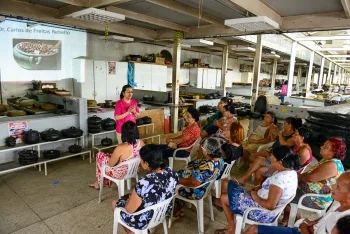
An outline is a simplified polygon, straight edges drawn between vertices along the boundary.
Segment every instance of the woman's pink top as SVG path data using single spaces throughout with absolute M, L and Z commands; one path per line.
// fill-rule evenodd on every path
M 127 112 L 129 108 L 129 107 L 134 106 L 136 111 L 139 112 L 139 109 L 136 100 L 132 99 L 131 99 L 129 103 L 126 102 L 122 99 L 120 99 L 116 104 L 115 109 L 114 116 L 119 115 L 121 115 Z M 123 124 L 128 121 L 132 121 L 132 122 L 136 123 L 136 116 L 132 113 L 131 113 L 124 118 L 116 121 L 116 132 L 120 134 L 121 134 Z
M 288 85 L 282 85 L 281 92 L 282 95 L 287 95 L 287 93 Z

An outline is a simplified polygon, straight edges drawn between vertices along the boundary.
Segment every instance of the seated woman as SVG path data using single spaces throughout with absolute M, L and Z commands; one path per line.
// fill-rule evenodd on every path
M 228 143 L 225 144 L 221 146 L 221 148 L 224 153 L 223 157 L 225 162 L 226 163 L 230 164 L 233 160 L 236 160 L 240 158 L 243 154 L 243 148 L 241 144 L 241 143 L 244 139 L 244 130 L 243 126 L 239 123 L 237 122 L 233 122 L 230 127 L 230 131 L 226 133 L 226 138 L 228 139 Z
M 219 103 L 218 104 L 218 110 L 215 114 L 208 118 L 207 119 L 207 124 L 201 129 L 203 129 L 201 132 L 201 137 L 204 138 L 208 135 L 214 134 L 219 129 L 218 127 L 214 125 L 214 121 L 217 120 L 221 119 L 223 116 L 224 108 L 222 108 L 226 105 L 228 105 L 232 104 L 232 99 L 227 97 L 222 97 L 224 98 L 221 98 Z
M 213 126 L 217 127 L 217 131 L 216 131 L 211 134 L 205 131 L 205 130 L 201 132 L 201 137 L 204 138 L 209 137 L 213 137 L 218 138 L 218 139 L 221 143 L 222 144 L 226 143 L 229 140 L 224 136 L 229 132 L 230 126 L 232 123 L 237 121 L 237 119 L 235 116 L 236 112 L 235 107 L 231 104 L 229 105 L 224 105 L 222 113 L 223 113 L 223 117 L 221 119 L 217 120 L 214 121 Z
M 173 157 L 173 154 L 175 150 L 175 148 L 171 148 L 167 146 L 170 144 L 172 144 L 176 145 L 176 148 L 180 148 L 187 147 L 191 146 L 200 136 L 200 129 L 197 122 L 198 122 L 200 114 L 195 108 L 190 107 L 184 115 L 184 118 L 186 126 L 180 136 L 173 138 L 169 138 L 165 140 L 168 145 L 160 145 L 163 149 L 163 158 L 166 159 L 170 157 Z M 190 154 L 191 149 L 186 149 L 188 150 L 181 150 L 177 151 L 176 157 L 180 157 L 185 158 L 189 156 Z
M 243 149 L 243 157 L 245 164 L 243 168 L 248 167 L 248 166 L 249 161 L 253 161 L 249 158 L 253 156 L 252 155 L 256 153 L 258 148 L 263 144 L 266 144 L 271 142 L 275 140 L 277 133 L 277 128 L 276 126 L 277 120 L 273 111 L 268 111 L 265 115 L 263 123 L 258 126 L 249 137 L 247 141 L 242 142 Z
M 199 148 L 199 154 L 202 158 L 200 159 L 189 162 L 185 169 L 178 171 L 179 178 L 179 184 L 183 185 L 187 187 L 196 187 L 211 180 L 215 180 L 220 175 L 222 170 L 224 166 L 224 161 L 221 155 L 221 151 L 219 142 L 215 139 L 207 138 Z M 192 189 L 183 187 L 179 189 L 178 193 L 182 196 L 189 199 L 193 200 L 197 200 L 202 198 L 205 192 L 207 185 L 197 189 Z
M 293 137 L 294 145 L 293 149 L 293 153 L 298 155 L 299 157 L 301 167 L 308 165 L 312 160 L 312 152 L 310 147 L 308 143 L 311 138 L 311 131 L 304 127 L 300 127 L 295 133 Z M 265 177 L 271 176 L 274 172 L 269 159 L 262 157 L 257 157 L 254 161 L 250 166 L 247 172 L 240 178 L 236 181 L 244 185 L 251 175 L 255 173 L 255 184 L 260 185 Z
M 277 171 L 270 177 L 265 180 L 260 189 L 256 188 L 249 192 L 232 180 L 228 182 L 227 190 L 222 193 L 220 198 L 221 204 L 216 205 L 221 205 L 225 213 L 228 223 L 227 229 L 220 229 L 215 231 L 216 234 L 223 233 L 234 233 L 235 229 L 235 223 L 234 214 L 242 215 L 247 208 L 254 207 L 261 207 L 269 210 L 273 210 L 277 207 L 285 204 L 289 199 L 295 195 L 297 184 L 297 175 L 296 171 L 299 167 L 299 163 L 298 156 L 293 154 L 292 150 L 286 146 L 281 146 L 274 149 L 271 156 L 272 165 Z M 261 211 L 252 211 L 249 216 L 250 219 L 261 223 L 265 223 L 273 221 L 277 215 L 272 212 L 268 213 Z
M 332 137 L 322 146 L 321 145 L 320 154 L 322 158 L 316 165 L 308 169 L 302 174 L 300 174 L 298 180 L 299 180 L 297 192 L 295 197 L 291 203 L 297 204 L 301 196 L 307 193 L 322 194 L 327 194 L 331 193 L 331 187 L 335 184 L 338 177 L 344 172 L 344 168 L 341 161 L 345 158 L 347 148 L 345 143 L 343 139 Z M 314 198 L 308 197 L 303 200 L 303 205 L 311 208 L 318 209 L 323 209 L 327 207 L 331 204 L 332 200 L 330 197 L 324 197 Z M 288 223 L 290 206 L 287 206 L 284 215 L 283 219 L 282 224 Z
M 122 129 L 122 133 L 121 138 L 124 143 L 118 145 L 115 149 L 112 154 L 101 152 L 97 153 L 96 158 L 96 174 L 97 180 L 88 186 L 99 189 L 100 182 L 101 170 L 103 165 L 108 165 L 111 167 L 115 167 L 120 163 L 135 158 L 139 158 L 140 156 L 139 152 L 142 146 L 144 146 L 144 142 L 139 139 L 139 134 L 137 126 L 134 122 L 128 121 L 123 124 Z M 126 165 L 121 167 L 115 168 L 111 168 L 106 171 L 107 175 L 117 179 L 122 179 L 127 172 L 128 168 Z M 104 186 L 111 186 L 111 181 L 105 178 Z
M 219 103 L 218 104 L 218 109 L 215 114 L 207 118 L 207 124 L 202 127 L 204 128 L 201 128 L 210 134 L 208 135 L 215 133 L 218 129 L 217 127 L 213 125 L 215 120 L 218 120 L 222 118 L 223 107 L 232 103 L 232 99 L 227 97 L 222 97 L 224 98 L 221 98 Z
M 178 183 L 178 175 L 165 165 L 162 160 L 162 152 L 158 145 L 150 144 L 142 147 L 140 151 L 141 161 L 141 167 L 148 172 L 148 173 L 137 182 L 135 188 L 130 195 L 127 195 L 121 199 L 112 201 L 112 207 L 113 211 L 117 207 L 124 207 L 128 213 L 121 212 L 121 219 L 131 227 L 138 229 L 142 229 L 147 226 L 152 218 L 153 214 L 152 212 L 146 212 L 136 216 L 131 214 L 141 210 L 170 198 L 175 194 L 175 189 Z M 126 233 L 131 233 L 128 229 Z M 169 209 L 171 209 L 170 205 Z
M 273 144 L 269 149 L 263 150 L 252 155 L 253 156 L 248 159 L 252 163 L 258 156 L 266 158 L 269 157 L 271 150 L 281 145 L 290 146 L 288 147 L 293 147 L 295 144 L 293 137 L 293 135 L 297 129 L 301 127 L 302 125 L 302 121 L 300 118 L 288 117 L 284 120 L 283 130 L 279 132 Z

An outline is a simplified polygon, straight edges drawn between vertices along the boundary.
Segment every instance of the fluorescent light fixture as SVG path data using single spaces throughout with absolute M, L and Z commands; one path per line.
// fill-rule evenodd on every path
M 343 48 L 327 48 L 315 49 L 315 51 L 345 51 L 350 50 L 350 46 L 346 45 L 348 46 L 344 46 Z
M 125 15 L 120 14 L 108 11 L 98 9 L 94 8 L 89 8 L 87 9 L 81 10 L 65 16 L 66 17 L 74 18 L 87 21 L 91 21 L 99 23 L 111 23 L 118 22 L 124 20 L 125 20 Z
M 305 63 L 295 63 L 295 65 L 300 66 L 307 66 L 309 64 Z
M 349 60 L 347 59 L 342 59 L 338 60 L 331 60 L 334 62 L 345 62 L 350 61 L 350 58 Z
M 350 36 L 348 35 L 344 36 L 312 36 L 308 37 L 294 38 L 295 40 L 300 41 L 320 41 L 343 40 L 350 40 Z
M 255 59 L 248 57 L 239 57 L 236 59 L 241 60 L 253 61 Z
M 287 63 L 291 61 L 288 59 L 283 59 L 281 60 L 280 61 L 280 62 L 285 63 Z
M 262 54 L 262 57 L 267 58 L 274 58 L 272 59 L 276 58 L 280 58 L 280 55 L 276 54 Z
M 279 29 L 279 24 L 269 18 L 265 16 L 260 16 L 256 17 L 250 17 L 234 19 L 225 20 L 224 24 L 227 26 L 231 27 L 239 31 L 245 32 L 256 31 L 270 30 L 275 29 Z
M 242 47 L 230 46 L 231 50 L 239 52 L 255 52 L 256 50 L 255 48 L 251 47 Z
M 109 35 L 111 36 L 100 36 L 99 39 L 104 40 L 112 41 L 121 42 L 133 42 L 134 40 L 134 38 L 128 37 L 119 36 L 113 35 Z
M 182 40 L 181 41 L 181 45 L 184 44 L 192 46 L 196 46 L 200 47 L 205 46 L 211 46 L 215 44 L 211 41 L 206 40 L 202 39 L 184 39 Z
M 350 58 L 350 55 L 325 55 L 325 57 L 330 58 L 330 57 L 341 58 Z

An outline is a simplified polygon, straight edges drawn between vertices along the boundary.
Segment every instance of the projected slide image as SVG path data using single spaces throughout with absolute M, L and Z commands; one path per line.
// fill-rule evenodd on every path
M 29 70 L 61 70 L 61 58 L 62 60 L 61 51 L 61 40 L 49 40 L 27 39 L 21 39 L 13 38 L 13 56 L 18 65 L 23 68 Z

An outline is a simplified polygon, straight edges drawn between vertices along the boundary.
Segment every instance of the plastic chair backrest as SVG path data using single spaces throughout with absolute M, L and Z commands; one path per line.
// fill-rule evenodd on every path
M 205 192 L 202 198 L 203 199 L 207 197 L 209 193 L 210 195 L 212 187 L 213 186 L 216 180 L 214 179 L 209 181 L 208 181 L 202 184 L 201 185 L 191 189 L 197 189 L 203 187 L 207 185 L 206 191 Z
M 160 224 L 164 221 L 169 205 L 172 200 L 174 196 L 173 197 L 166 199 L 166 200 L 156 204 L 148 207 L 142 210 L 142 214 L 143 213 L 146 211 L 153 210 L 153 214 L 152 218 L 147 227 L 147 229 L 153 228 L 154 227 Z
M 128 168 L 127 172 L 124 177 L 123 179 L 128 179 L 136 177 L 136 175 L 138 171 L 139 165 L 141 161 L 141 159 L 139 158 L 133 158 L 135 159 L 130 159 L 117 165 L 116 169 L 117 168 L 127 165 L 125 166 L 128 166 Z
M 201 138 L 200 136 L 192 145 L 192 150 L 191 148 L 190 156 L 189 156 L 191 159 L 195 157 L 199 148 L 200 144 Z
M 234 160 L 230 163 L 232 164 L 225 163 L 226 166 L 224 171 L 223 174 L 222 174 L 220 179 L 222 179 L 226 178 L 230 176 L 230 173 L 232 168 L 235 163 L 235 160 Z
M 309 166 L 311 162 L 301 168 L 296 172 L 299 174 L 303 174 L 308 166 Z

